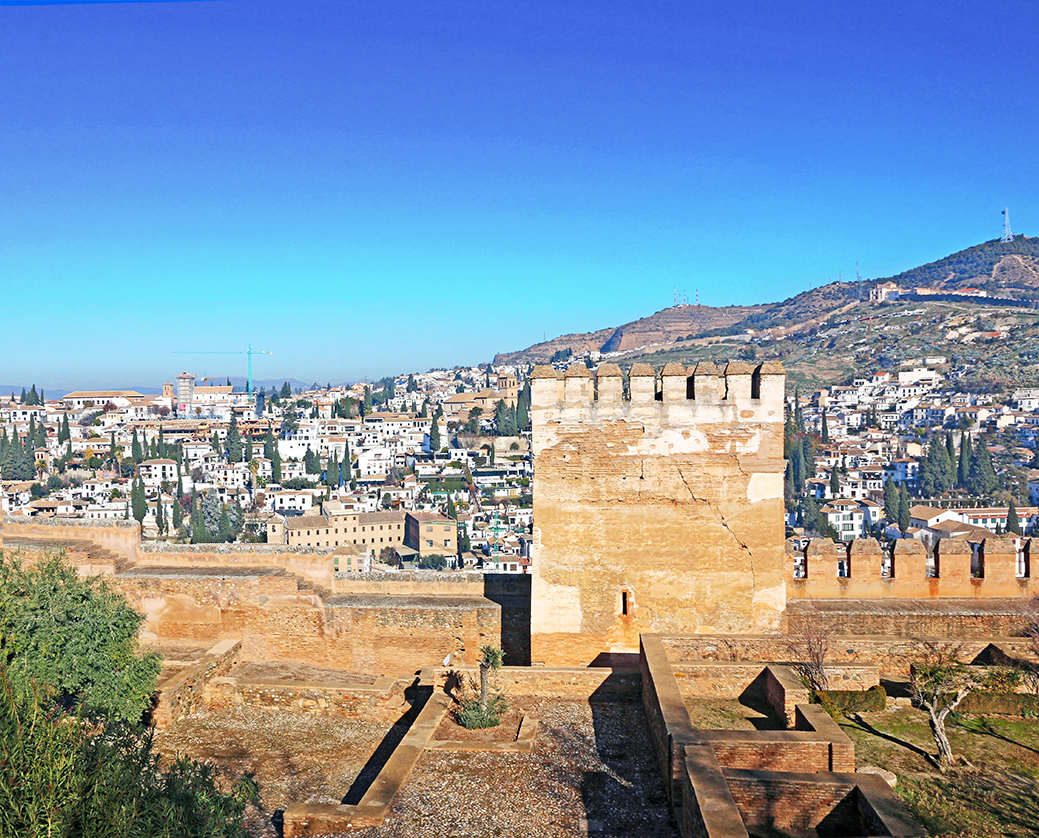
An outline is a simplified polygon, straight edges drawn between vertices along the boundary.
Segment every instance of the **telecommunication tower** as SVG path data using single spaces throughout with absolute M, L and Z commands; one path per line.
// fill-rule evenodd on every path
M 1001 212 L 1004 217 L 1003 230 L 1001 238 L 1001 242 L 1012 242 L 1014 238 L 1014 235 L 1011 230 L 1008 207 Z

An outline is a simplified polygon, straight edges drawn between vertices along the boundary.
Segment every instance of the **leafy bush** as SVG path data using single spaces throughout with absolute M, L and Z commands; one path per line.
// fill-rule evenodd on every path
M 466 698 L 461 701 L 456 713 L 456 719 L 460 725 L 468 729 L 479 729 L 499 726 L 501 722 L 501 716 L 508 710 L 508 702 L 505 694 L 497 693 L 488 697 L 487 708 L 482 707 L 479 697 Z
M 0 667 L 0 835 L 109 838 L 176 838 L 193 835 L 208 838 L 245 838 L 243 815 L 247 804 L 259 805 L 256 783 L 248 776 L 238 781 L 227 794 L 220 791 L 212 767 L 182 757 L 163 771 L 158 755 L 152 751 L 151 731 L 111 720 L 100 723 L 64 713 L 57 707 L 53 690 L 33 684 L 20 688 Z
M 140 655 L 137 649 L 137 635 L 144 618 L 131 608 L 125 598 L 97 577 L 81 580 L 62 554 L 55 552 L 30 569 L 0 554 L 0 665 L 5 666 L 10 680 L 25 689 L 32 681 L 53 686 L 60 698 L 82 706 L 86 711 L 129 722 L 138 722 L 150 704 L 161 662 L 156 655 Z
M 1030 694 L 1002 693 L 983 691 L 976 691 L 967 696 L 958 707 L 959 712 L 980 715 L 1007 715 L 1031 717 L 1039 713 L 1039 696 Z
M 834 690 L 812 691 L 811 696 L 812 701 L 821 705 L 829 715 L 835 718 L 849 713 L 860 712 L 871 712 L 884 710 L 886 706 L 886 692 L 882 686 L 878 685 L 864 691 L 850 690 Z

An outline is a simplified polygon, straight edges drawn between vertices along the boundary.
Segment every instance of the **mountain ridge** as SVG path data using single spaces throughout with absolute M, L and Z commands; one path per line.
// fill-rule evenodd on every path
M 958 298 L 968 287 L 986 292 L 992 297 L 1019 301 L 1025 306 L 1039 302 L 1039 237 L 1017 236 L 1010 242 L 990 240 L 890 277 L 829 283 L 774 303 L 721 307 L 682 305 L 668 308 L 644 318 L 594 332 L 565 335 L 520 350 L 495 354 L 493 364 L 546 363 L 557 353 L 626 352 L 683 341 L 779 331 L 788 334 L 816 327 L 844 309 L 869 300 L 870 289 L 890 281 L 909 292 L 929 288 Z

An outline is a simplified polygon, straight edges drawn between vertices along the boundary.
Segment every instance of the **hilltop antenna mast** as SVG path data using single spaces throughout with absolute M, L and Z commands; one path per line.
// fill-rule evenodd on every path
M 1004 217 L 1003 230 L 1001 238 L 1001 242 L 1012 242 L 1014 238 L 1014 235 L 1011 230 L 1008 207 L 1001 212 Z

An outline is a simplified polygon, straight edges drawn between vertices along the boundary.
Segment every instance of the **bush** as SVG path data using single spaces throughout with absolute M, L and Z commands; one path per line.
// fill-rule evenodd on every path
M 445 557 L 441 555 L 427 555 L 419 558 L 418 565 L 419 569 L 424 569 L 441 570 L 445 569 L 447 565 L 447 561 Z
M 960 704 L 957 708 L 958 712 L 979 715 L 1008 715 L 1028 717 L 1039 715 L 1039 696 L 1031 694 L 1005 693 L 982 691 L 976 691 L 969 694 Z
M 479 697 L 475 697 L 462 700 L 459 707 L 456 711 L 456 719 L 459 724 L 467 729 L 480 729 L 498 726 L 501 722 L 501 716 L 508 710 L 508 703 L 506 698 L 503 694 L 499 693 L 489 697 L 486 710 L 482 709 Z
M 247 804 L 259 805 L 256 783 L 248 776 L 238 781 L 226 795 L 219 790 L 215 773 L 209 765 L 182 758 L 163 769 L 152 747 L 151 731 L 107 719 L 99 723 L 63 713 L 55 704 L 56 693 L 33 684 L 23 689 L 8 678 L 0 666 L 0 835 L 111 838 L 173 838 L 186 835 L 214 838 L 247 838 L 242 818 Z
M 820 704 L 828 714 L 835 718 L 849 713 L 860 712 L 871 712 L 884 710 L 886 706 L 886 692 L 882 686 L 878 685 L 864 691 L 850 690 L 837 690 L 811 691 L 811 702 Z

